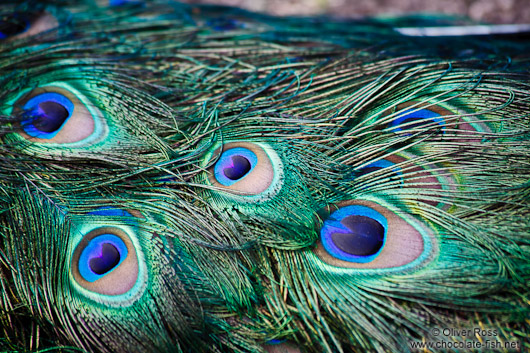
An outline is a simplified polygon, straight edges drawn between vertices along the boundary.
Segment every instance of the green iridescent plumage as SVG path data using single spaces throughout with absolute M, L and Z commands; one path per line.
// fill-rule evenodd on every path
M 295 352 L 410 352 L 410 341 L 449 340 L 456 337 L 432 337 L 432 328 L 491 329 L 498 333 L 489 340 L 517 342 L 522 350 L 529 348 L 530 210 L 530 90 L 526 41 L 509 38 L 411 38 L 398 33 L 391 27 L 405 20 L 336 21 L 311 18 L 275 18 L 217 6 L 188 6 L 166 1 L 109 6 L 99 3 L 30 3 L 5 5 L 0 53 L 0 255 L 0 351 L 32 351 L 61 347 L 64 351 L 115 352 L 272 352 L 288 348 Z M 20 27 L 44 20 L 49 24 L 36 34 Z

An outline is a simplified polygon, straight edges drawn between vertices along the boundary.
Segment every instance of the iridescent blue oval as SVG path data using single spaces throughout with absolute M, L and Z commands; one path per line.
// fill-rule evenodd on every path
M 241 147 L 237 147 L 224 151 L 214 166 L 214 174 L 217 181 L 224 186 L 229 186 L 241 180 L 245 177 L 254 169 L 258 162 L 256 154 L 248 149 Z
M 360 263 L 366 263 L 375 259 L 381 252 L 385 244 L 388 225 L 386 218 L 380 213 L 371 208 L 360 205 L 349 205 L 332 212 L 324 222 L 320 232 L 322 244 L 328 253 L 334 257 L 346 261 Z
M 101 234 L 92 239 L 82 251 L 79 260 L 79 272 L 84 279 L 89 282 L 93 282 L 109 274 L 122 263 L 127 256 L 128 252 L 126 244 L 118 236 L 111 234 Z
M 33 97 L 26 102 L 23 107 L 25 118 L 22 123 L 22 127 L 27 134 L 33 137 L 44 139 L 50 139 L 56 136 L 72 115 L 74 110 L 74 105 L 71 100 L 59 93 L 50 92 L 48 93 L 43 93 Z

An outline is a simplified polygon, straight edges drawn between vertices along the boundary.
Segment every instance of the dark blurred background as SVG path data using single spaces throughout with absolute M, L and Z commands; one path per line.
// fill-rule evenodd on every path
M 319 15 L 324 14 L 344 18 L 356 18 L 365 16 L 384 15 L 397 15 L 407 13 L 437 13 L 465 15 L 476 21 L 491 23 L 530 23 L 530 0 L 197 0 L 183 0 L 189 3 L 207 3 L 220 4 L 239 7 L 254 11 L 283 16 L 298 15 Z

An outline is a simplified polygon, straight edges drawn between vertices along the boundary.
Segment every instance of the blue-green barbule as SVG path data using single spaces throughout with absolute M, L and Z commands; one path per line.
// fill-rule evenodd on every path
M 438 343 L 424 351 L 455 351 L 476 341 L 516 345 L 516 352 L 530 350 L 530 76 L 528 35 L 507 34 L 500 36 L 421 37 L 400 34 L 399 28 L 454 24 L 473 26 L 468 20 L 439 17 L 419 17 L 341 21 L 322 18 L 278 18 L 217 6 L 191 6 L 169 1 L 58 1 L 13 2 L 0 8 L 0 351 L 15 352 L 292 352 L 410 352 L 416 343 Z M 462 335 L 477 328 L 495 335 Z

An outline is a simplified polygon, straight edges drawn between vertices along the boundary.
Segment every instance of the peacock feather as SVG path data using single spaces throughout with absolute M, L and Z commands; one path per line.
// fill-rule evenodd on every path
M 446 37 L 406 36 L 396 29 L 460 23 L 448 18 L 408 18 L 343 21 L 318 18 L 276 18 L 218 6 L 190 6 L 168 1 L 56 1 L 1 4 L 0 41 L 0 351 L 132 352 L 409 352 L 412 342 L 498 342 L 516 342 L 518 351 L 530 350 L 530 115 L 529 44 L 524 34 Z M 489 332 L 495 334 L 432 334 L 443 328 Z

